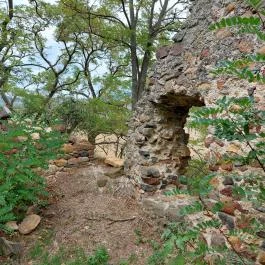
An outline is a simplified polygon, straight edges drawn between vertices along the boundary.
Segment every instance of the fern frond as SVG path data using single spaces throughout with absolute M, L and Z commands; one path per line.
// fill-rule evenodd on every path
M 261 0 L 245 0 L 246 3 L 250 6 L 256 10 L 257 10 L 263 7 L 263 2 L 265 1 Z
M 166 191 L 164 194 L 167 196 L 172 196 L 176 195 L 185 194 L 187 195 L 190 194 L 188 190 L 181 190 L 177 188 L 171 190 L 170 191 Z
M 261 25 L 262 23 L 261 19 L 257 17 L 251 16 L 253 17 L 235 17 L 237 16 L 229 18 L 224 18 L 220 21 L 211 25 L 210 28 L 210 30 L 214 30 L 229 27 L 235 27 L 235 26 L 239 27 L 254 26 L 256 27 Z
M 197 212 L 201 212 L 204 208 L 202 204 L 199 202 L 197 201 L 193 203 L 193 204 L 185 206 L 180 210 L 180 214 L 184 216 L 190 214 L 196 213 Z

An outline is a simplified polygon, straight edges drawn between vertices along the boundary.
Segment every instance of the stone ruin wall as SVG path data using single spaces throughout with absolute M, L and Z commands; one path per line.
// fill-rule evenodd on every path
M 188 147 L 189 136 L 184 129 L 189 110 L 193 106 L 213 105 L 218 98 L 225 96 L 247 96 L 249 88 L 256 86 L 255 101 L 260 109 L 265 110 L 265 86 L 258 84 L 250 84 L 246 81 L 227 76 L 217 77 L 209 73 L 222 61 L 228 59 L 236 59 L 244 55 L 259 51 L 264 54 L 265 48 L 253 35 L 237 35 L 233 29 L 222 29 L 213 32 L 209 30 L 209 25 L 224 17 L 237 16 L 248 16 L 253 15 L 250 9 L 246 8 L 242 1 L 212 0 L 197 0 L 192 2 L 190 15 L 183 27 L 175 37 L 173 45 L 160 48 L 157 52 L 157 62 L 150 76 L 147 90 L 137 105 L 135 113 L 129 124 L 130 128 L 125 161 L 125 172 L 135 183 L 139 187 L 145 191 L 155 191 L 165 187 L 169 184 L 177 184 L 179 175 L 183 174 L 190 158 L 190 151 Z M 215 142 L 210 134 L 206 146 L 211 149 L 215 147 L 226 151 L 227 146 L 222 143 Z M 253 70 L 260 70 L 263 65 L 253 65 Z

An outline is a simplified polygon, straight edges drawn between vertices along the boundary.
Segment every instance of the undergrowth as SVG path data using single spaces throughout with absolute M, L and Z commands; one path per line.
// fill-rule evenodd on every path
M 40 169 L 47 168 L 49 160 L 55 158 L 58 154 L 64 139 L 59 133 L 45 129 L 45 126 L 39 124 L 34 126 L 31 122 L 18 118 L 12 120 L 5 124 L 6 130 L 0 131 L 0 229 L 6 230 L 4 223 L 11 220 L 21 220 L 27 210 L 28 206 L 42 204 L 47 196 L 45 179 L 39 175 Z
M 41 245 L 37 245 L 31 252 L 31 258 L 36 261 L 33 261 L 33 265 L 63 265 L 61 264 L 68 265 L 108 265 L 109 255 L 106 249 L 103 247 L 98 248 L 92 255 L 87 255 L 83 249 L 79 248 L 72 250 L 61 248 L 56 253 L 52 254 L 48 252 L 44 251 Z

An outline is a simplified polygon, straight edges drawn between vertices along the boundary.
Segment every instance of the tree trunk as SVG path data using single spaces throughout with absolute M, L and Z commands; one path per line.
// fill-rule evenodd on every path
M 139 98 L 138 97 L 138 69 L 137 62 L 136 47 L 135 49 L 131 49 L 131 57 L 132 75 L 132 108 L 135 109 L 135 106 Z
M 138 100 L 138 91 L 139 71 L 137 53 L 137 47 L 136 28 L 137 22 L 134 11 L 134 1 L 130 0 L 129 4 L 130 14 L 130 28 L 131 32 L 130 37 L 130 45 L 131 59 L 132 83 L 131 81 L 132 87 L 132 109 L 135 109 L 135 106 Z
M 153 45 L 153 41 L 150 37 L 150 39 L 147 44 L 147 48 L 142 62 L 140 76 L 138 82 L 138 90 L 137 99 L 138 101 L 141 97 L 145 88 L 146 84 L 146 83 L 148 72 L 151 57 L 151 53 L 150 49 L 151 49 Z

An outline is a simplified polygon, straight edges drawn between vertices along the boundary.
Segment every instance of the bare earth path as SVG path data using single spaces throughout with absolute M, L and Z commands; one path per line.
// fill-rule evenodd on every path
M 111 170 L 112 169 L 104 165 L 98 165 L 93 164 L 79 168 L 70 168 L 56 174 L 48 177 L 49 188 L 53 196 L 50 201 L 50 205 L 46 209 L 41 211 L 42 221 L 40 226 L 31 235 L 19 237 L 29 249 L 36 240 L 42 237 L 44 231 L 52 231 L 52 237 L 48 248 L 51 253 L 57 251 L 61 246 L 72 247 L 82 247 L 89 254 L 100 246 L 105 246 L 111 257 L 110 264 L 119 264 L 120 260 L 127 259 L 131 256 L 136 256 L 135 260 L 130 264 L 146 264 L 147 258 L 152 254 L 151 240 L 158 240 L 160 234 L 154 220 L 146 215 L 134 199 L 119 195 L 123 192 L 127 192 L 121 188 L 121 182 L 124 182 L 124 177 L 113 179 L 107 177 L 107 183 L 105 187 L 99 188 L 97 184 L 98 179 L 103 176 L 102 172 Z M 24 260 L 23 264 L 31 264 L 29 260 Z

